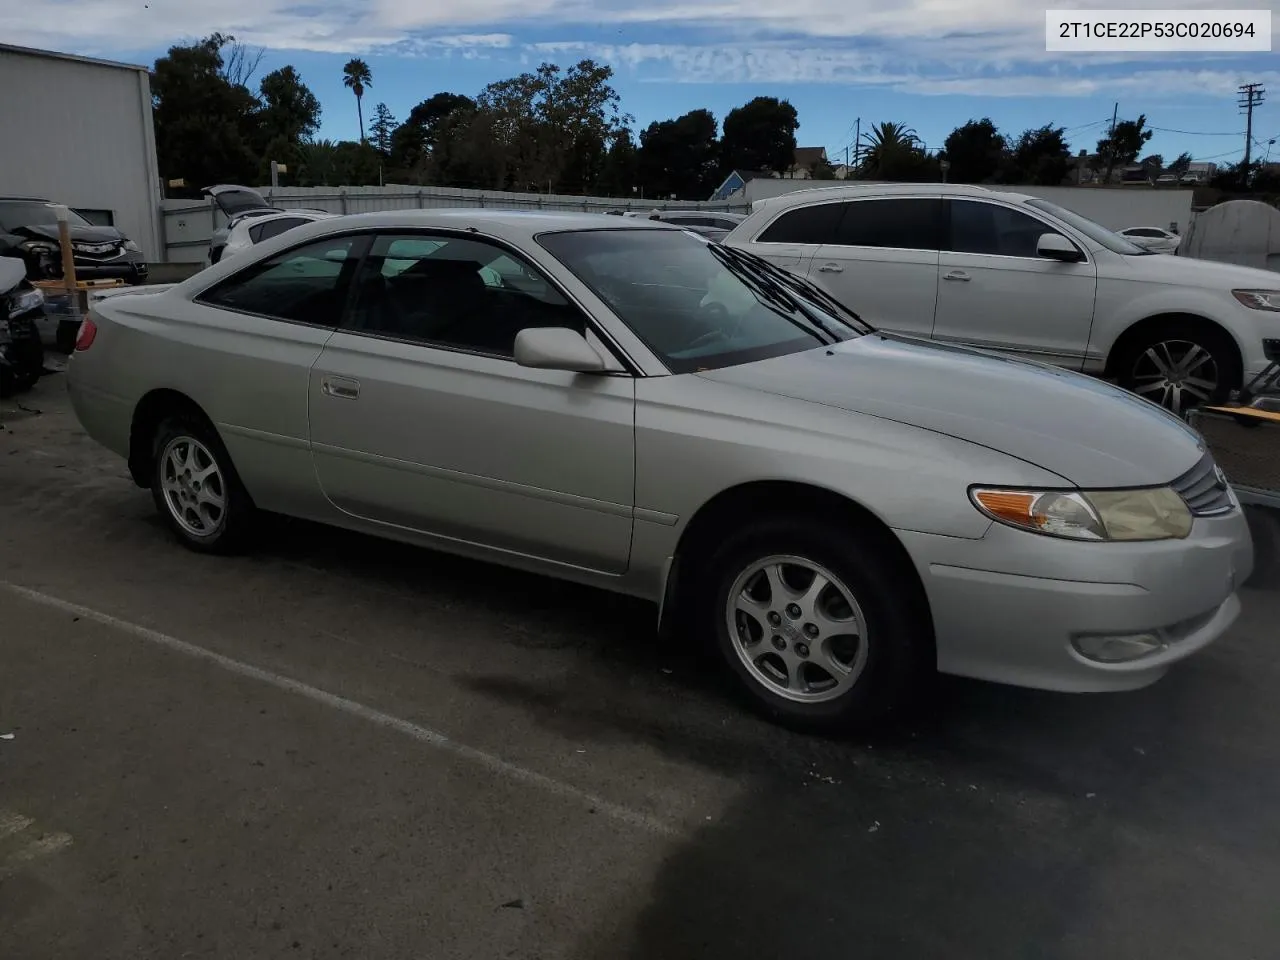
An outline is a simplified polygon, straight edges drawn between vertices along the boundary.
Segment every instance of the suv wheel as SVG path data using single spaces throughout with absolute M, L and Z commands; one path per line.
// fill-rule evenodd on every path
M 926 666 L 932 637 L 914 586 L 914 571 L 906 570 L 878 536 L 861 537 L 848 529 L 836 531 L 805 517 L 763 522 L 730 539 L 712 556 L 705 594 L 704 614 L 722 657 L 751 703 L 772 719 L 804 729 L 829 729 L 853 726 L 876 719 L 897 706 Z
M 1192 322 L 1178 321 L 1152 330 L 1129 345 L 1117 359 L 1118 382 L 1121 386 L 1181 416 L 1196 406 L 1226 402 L 1232 390 L 1240 386 L 1242 375 L 1238 354 L 1229 336 L 1216 329 Z

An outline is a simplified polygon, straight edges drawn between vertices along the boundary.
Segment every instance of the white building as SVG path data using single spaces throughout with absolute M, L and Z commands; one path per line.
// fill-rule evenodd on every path
M 140 246 L 150 261 L 164 258 L 159 181 L 148 68 L 0 44 L 0 129 L 4 145 L 0 150 L 0 196 L 24 196 L 50 200 L 76 209 L 93 222 L 114 225 Z

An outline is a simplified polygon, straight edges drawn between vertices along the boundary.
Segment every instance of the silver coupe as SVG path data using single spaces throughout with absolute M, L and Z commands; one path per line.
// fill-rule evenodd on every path
M 1140 688 L 1225 632 L 1241 610 L 1237 592 L 1254 561 L 1248 528 L 1234 493 L 1193 429 L 1148 401 L 1059 368 L 874 331 L 816 286 L 758 258 L 662 223 L 612 216 L 438 209 L 339 217 L 297 227 L 165 291 L 97 301 L 67 371 L 75 411 L 90 436 L 123 457 L 179 540 L 202 552 L 243 546 L 260 511 L 279 512 L 648 598 L 684 637 L 713 644 L 751 702 L 778 720 L 814 729 L 882 717 L 931 670 L 1067 692 Z

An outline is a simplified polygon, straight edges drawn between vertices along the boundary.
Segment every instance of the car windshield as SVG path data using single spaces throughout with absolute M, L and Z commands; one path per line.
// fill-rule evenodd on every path
M 1112 252 L 1130 256 L 1149 256 L 1153 254 L 1117 233 L 1074 212 L 1044 200 L 1034 198 L 1026 201 L 1027 205 L 1049 214 L 1062 221 Z
M 817 288 L 747 253 L 718 246 L 683 230 L 603 229 L 543 234 L 537 240 L 606 303 L 652 349 L 674 374 L 735 365 L 849 340 L 869 329 Z
M 8 201 L 0 200 L 0 228 L 10 232 L 25 226 L 45 226 L 57 224 L 56 205 L 41 201 Z M 73 210 L 68 210 L 68 223 L 73 226 L 90 226 L 91 224 Z

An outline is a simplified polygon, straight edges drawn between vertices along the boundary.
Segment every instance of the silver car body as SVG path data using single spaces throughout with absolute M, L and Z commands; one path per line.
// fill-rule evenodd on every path
M 129 458 L 135 414 L 164 390 L 191 398 L 215 425 L 249 494 L 260 508 L 557 576 L 663 603 L 684 536 L 696 518 L 762 490 L 781 504 L 834 495 L 862 507 L 899 540 L 924 586 L 936 632 L 937 666 L 944 672 L 1057 690 L 1091 691 L 1135 688 L 1154 681 L 1174 662 L 1217 638 L 1239 614 L 1237 589 L 1252 569 L 1252 547 L 1245 519 L 1225 482 L 1206 472 L 1201 488 L 1215 487 L 1227 509 L 1196 518 L 1187 539 L 1134 543 L 1080 543 L 1023 531 L 989 520 L 970 501 L 971 484 L 1059 489 L 1160 486 L 1213 468 L 1198 435 L 1177 418 L 1118 389 L 1058 368 L 895 336 L 871 334 L 832 346 L 704 372 L 673 374 L 607 304 L 537 242 L 543 233 L 580 230 L 673 230 L 660 224 L 605 216 L 473 210 L 388 211 L 304 225 L 156 295 L 111 298 L 93 305 L 97 341 L 68 365 L 73 408 L 91 437 Z M 507 359 L 212 308 L 192 299 L 229 275 L 296 244 L 344 231 L 461 231 L 508 246 L 541 270 L 588 317 L 588 340 L 606 359 L 608 373 L 587 375 L 523 367 Z M 1081 657 L 1070 643 L 1079 634 L 1121 634 L 1159 628 L 1168 645 L 1152 657 L 1128 663 L 1099 663 Z

